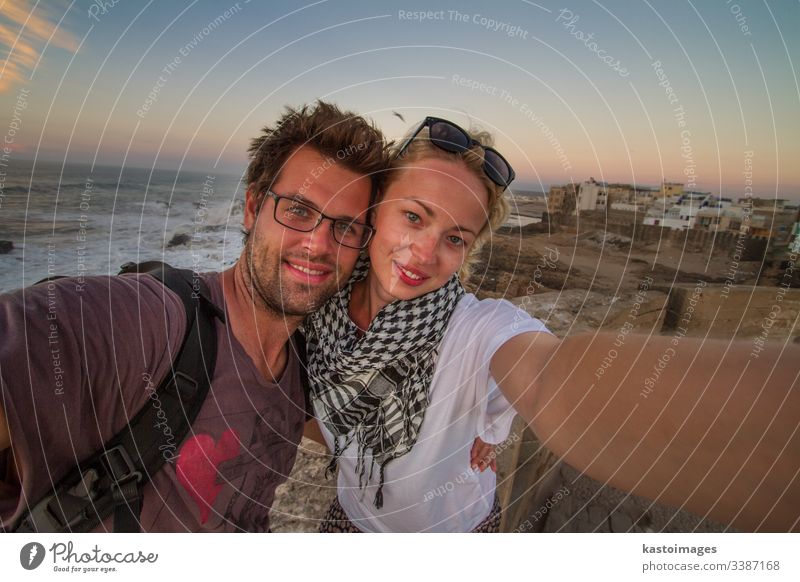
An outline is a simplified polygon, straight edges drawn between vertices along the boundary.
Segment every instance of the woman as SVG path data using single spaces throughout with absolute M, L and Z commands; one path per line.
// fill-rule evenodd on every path
M 496 349 L 518 334 L 549 333 L 541 322 L 524 315 L 507 301 L 479 300 L 462 289 L 458 276 L 493 229 L 504 222 L 508 211 L 503 192 L 515 176 L 509 164 L 489 143 L 487 134 L 472 135 L 449 121 L 428 116 L 396 151 L 373 217 L 374 234 L 369 246 L 369 260 L 360 264 L 349 284 L 306 323 L 314 411 L 339 469 L 338 494 L 321 531 L 498 531 L 500 518 L 493 471 L 472 471 L 480 441 L 497 444 L 507 438 L 514 412 L 488 372 Z
M 494 474 L 469 471 L 469 450 L 475 436 L 496 444 L 508 433 L 512 404 L 544 445 L 587 475 L 617 488 L 725 522 L 742 531 L 797 531 L 800 527 L 800 390 L 796 390 L 800 346 L 777 342 L 727 341 L 702 338 L 598 332 L 573 335 L 562 341 L 504 301 L 478 301 L 459 287 L 456 273 L 505 215 L 501 192 L 515 176 L 504 158 L 450 122 L 428 117 L 399 149 L 374 217 L 376 232 L 369 248 L 370 269 L 357 272 L 349 284 L 308 322 L 311 378 L 318 386 L 312 400 L 326 440 L 340 466 L 337 498 L 321 528 L 326 531 L 496 531 L 500 513 L 494 500 Z M 671 365 L 661 368 L 658 389 L 643 395 L 643 382 L 668 352 Z M 615 363 L 596 372 L 613 352 Z

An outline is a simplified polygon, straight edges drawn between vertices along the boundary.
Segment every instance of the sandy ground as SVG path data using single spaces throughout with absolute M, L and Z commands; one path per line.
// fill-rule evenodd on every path
M 681 249 L 665 245 L 654 244 L 644 247 L 631 247 L 630 241 L 618 236 L 593 233 L 581 235 L 566 232 L 522 237 L 515 235 L 494 235 L 492 247 L 483 251 L 481 267 L 474 269 L 477 274 L 483 269 L 491 276 L 495 270 L 510 272 L 522 277 L 531 276 L 539 266 L 544 286 L 554 290 L 578 288 L 597 292 L 622 291 L 636 289 L 645 275 L 653 276 L 658 284 L 669 286 L 676 283 L 694 282 L 701 278 L 709 282 L 723 282 L 732 262 L 726 255 L 716 251 L 710 254 L 685 252 Z M 751 282 L 755 279 L 759 263 L 743 263 L 737 273 L 737 282 Z M 558 269 L 552 270 L 549 265 L 557 255 Z

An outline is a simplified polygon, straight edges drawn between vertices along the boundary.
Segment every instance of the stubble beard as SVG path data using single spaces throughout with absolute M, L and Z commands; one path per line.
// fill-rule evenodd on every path
M 290 257 L 272 252 L 264 248 L 254 251 L 252 241 L 248 241 L 246 250 L 247 264 L 244 275 L 246 284 L 251 293 L 257 308 L 265 309 L 280 317 L 301 318 L 317 310 L 339 290 L 340 274 L 337 263 L 323 260 L 318 261 L 331 265 L 334 271 L 334 275 L 329 283 L 323 285 L 309 286 L 282 278 L 282 263 Z

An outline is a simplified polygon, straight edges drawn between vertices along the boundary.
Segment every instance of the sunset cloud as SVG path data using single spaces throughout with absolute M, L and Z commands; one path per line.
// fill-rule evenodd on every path
M 0 60 L 0 94 L 7 92 L 30 76 L 38 64 L 42 54 L 49 45 L 74 53 L 78 50 L 79 40 L 76 36 L 58 24 L 60 16 L 49 9 L 38 5 L 33 7 L 26 0 L 0 0 Z

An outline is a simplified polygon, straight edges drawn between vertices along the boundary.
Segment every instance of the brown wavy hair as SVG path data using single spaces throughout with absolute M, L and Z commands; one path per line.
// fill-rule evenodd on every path
M 256 197 L 259 210 L 265 193 L 279 177 L 281 170 L 293 153 L 302 146 L 309 146 L 315 149 L 324 157 L 333 159 L 347 169 L 362 175 L 370 176 L 372 183 L 372 203 L 381 188 L 388 162 L 388 147 L 380 130 L 372 123 L 350 111 L 343 111 L 337 106 L 320 100 L 312 105 L 305 105 L 298 109 L 287 107 L 283 115 L 274 126 L 265 126 L 256 138 L 252 139 L 248 151 L 250 162 L 246 174 L 247 186 Z M 246 244 L 250 232 L 243 230 Z

